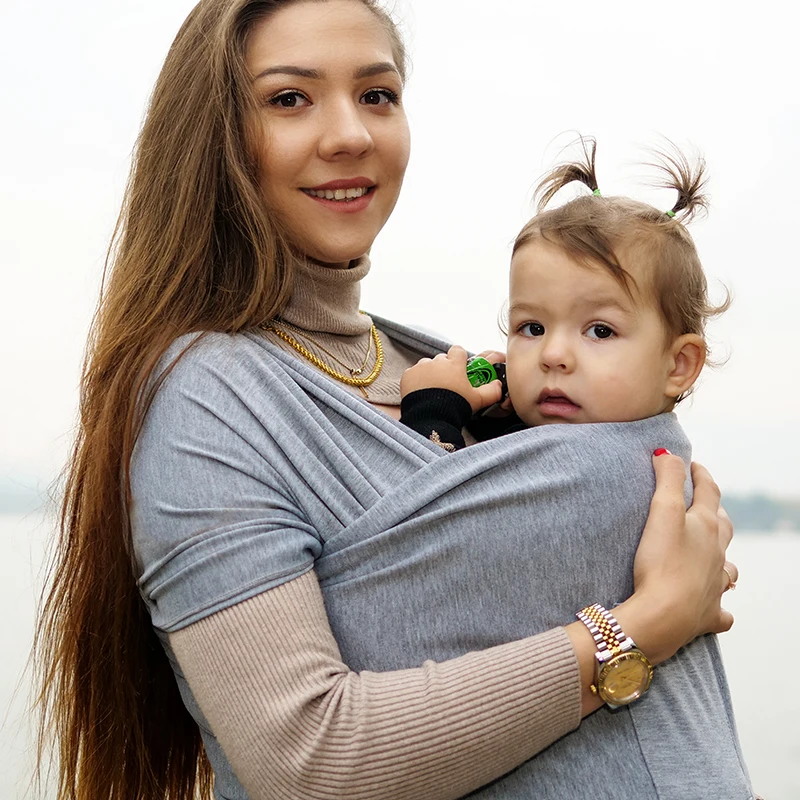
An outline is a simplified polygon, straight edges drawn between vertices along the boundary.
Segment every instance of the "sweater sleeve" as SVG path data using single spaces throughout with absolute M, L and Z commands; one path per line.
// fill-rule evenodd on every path
M 401 401 L 401 422 L 426 438 L 439 445 L 449 452 L 461 449 L 466 446 L 462 430 L 472 417 L 472 411 L 468 401 L 456 392 L 440 388 L 426 388 L 409 393 Z
M 316 577 L 311 572 L 170 634 L 169 640 L 197 701 L 251 799 L 318 800 L 337 798 L 353 800 L 441 800 L 461 797 L 511 770 L 577 726 L 580 721 L 580 679 L 576 657 L 563 628 L 438 663 L 427 662 L 419 668 L 380 673 L 350 671 L 343 663 L 331 632 Z

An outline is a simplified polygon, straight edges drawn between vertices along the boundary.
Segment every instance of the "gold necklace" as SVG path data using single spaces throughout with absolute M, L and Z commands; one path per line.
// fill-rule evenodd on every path
M 306 331 L 283 320 L 275 320 L 275 324 L 292 331 L 311 342 L 316 347 L 350 372 L 351 377 L 356 377 L 362 374 L 366 367 L 367 362 L 372 351 L 373 341 L 373 337 L 370 336 L 366 353 L 360 367 L 356 368 L 352 368 L 340 359 L 333 353 L 326 348 Z
M 368 395 L 365 387 L 371 385 L 378 377 L 382 369 L 384 361 L 383 347 L 377 329 L 373 323 L 371 327 L 371 338 L 368 351 L 361 368 L 350 369 L 350 376 L 343 374 L 327 364 L 303 345 L 284 331 L 272 325 L 264 325 L 265 330 L 273 333 L 296 350 L 305 358 L 326 374 L 338 381 L 351 386 L 358 387 L 368 400 Z M 362 372 L 365 366 L 374 341 L 376 360 L 371 372 L 363 378 L 355 376 Z M 309 340 L 339 363 L 349 369 L 346 365 L 307 334 L 291 326 L 299 333 Z M 282 322 L 278 324 L 288 325 Z

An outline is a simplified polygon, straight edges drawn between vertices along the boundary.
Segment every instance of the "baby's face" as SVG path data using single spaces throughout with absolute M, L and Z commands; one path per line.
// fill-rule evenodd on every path
M 545 239 L 536 239 L 519 249 L 511 262 L 507 372 L 509 394 L 516 412 L 526 424 L 609 422 L 639 420 L 672 408 L 673 400 L 665 394 L 673 361 L 664 325 L 654 304 L 639 297 L 636 288 L 632 299 L 608 271 L 601 267 L 588 268 Z

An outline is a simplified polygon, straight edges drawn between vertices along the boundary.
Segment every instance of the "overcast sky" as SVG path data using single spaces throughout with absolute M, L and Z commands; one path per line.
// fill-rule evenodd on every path
M 431 327 L 475 350 L 501 344 L 495 321 L 505 295 L 510 242 L 530 213 L 531 188 L 575 131 L 597 136 L 600 183 L 604 194 L 628 193 L 667 208 L 675 198 L 641 187 L 643 148 L 664 136 L 704 153 L 710 169 L 711 214 L 691 227 L 713 286 L 723 282 L 735 295 L 734 307 L 710 331 L 717 355 L 731 355 L 727 366 L 706 374 L 693 402 L 679 413 L 700 457 L 728 491 L 764 491 L 779 495 L 800 494 L 796 452 L 800 452 L 800 372 L 797 355 L 800 296 L 797 231 L 800 226 L 800 112 L 795 27 L 785 3 L 769 0 L 757 4 L 706 0 L 671 3 L 507 0 L 399 0 L 394 7 L 408 34 L 413 70 L 405 101 L 414 135 L 412 159 L 400 204 L 373 250 L 373 270 L 364 287 L 364 307 L 395 319 Z M 0 364 L 0 482 L 47 483 L 64 461 L 75 416 L 81 355 L 134 141 L 151 88 L 173 35 L 193 4 L 184 0 L 75 0 L 71 2 L 4 0 L 0 17 L 0 187 Z

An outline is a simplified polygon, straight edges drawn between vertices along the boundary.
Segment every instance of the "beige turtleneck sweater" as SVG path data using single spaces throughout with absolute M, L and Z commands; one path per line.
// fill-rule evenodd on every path
M 304 261 L 297 261 L 295 269 L 295 282 L 292 298 L 277 320 L 275 326 L 282 329 L 335 370 L 347 374 L 349 370 L 329 356 L 330 352 L 351 369 L 360 367 L 369 347 L 371 349 L 363 375 L 367 375 L 375 364 L 375 347 L 371 345 L 372 318 L 360 312 L 361 282 L 370 270 L 370 261 L 367 255 L 352 263 L 350 269 L 335 269 Z M 404 370 L 416 364 L 420 355 L 397 343 L 379 331 L 384 353 L 384 364 L 377 379 L 366 388 L 367 400 L 376 405 L 399 406 L 401 398 L 399 384 Z M 267 333 L 271 341 L 292 355 L 302 358 L 296 349 L 274 334 Z M 339 383 L 358 396 L 364 396 L 359 388 Z M 282 321 L 307 333 L 304 337 L 291 328 L 282 326 Z
M 311 572 L 168 635 L 169 641 L 195 697 L 251 800 L 333 800 L 442 800 L 461 797 L 513 769 L 580 724 L 581 684 L 576 656 L 566 632 L 561 628 L 440 663 L 427 662 L 419 668 L 383 673 L 353 672 L 344 664 L 329 625 L 315 573 Z M 302 329 L 347 364 L 361 365 L 369 340 L 371 319 L 359 313 L 360 281 L 370 268 L 366 257 L 347 270 L 335 270 L 309 264 L 299 264 L 295 294 L 280 318 Z M 379 378 L 368 389 L 370 402 L 394 406 L 400 403 L 399 380 L 403 370 L 417 362 L 418 355 L 382 336 L 386 362 Z M 273 334 L 265 334 L 300 359 L 299 354 Z M 302 343 L 325 360 L 325 354 L 305 339 Z

